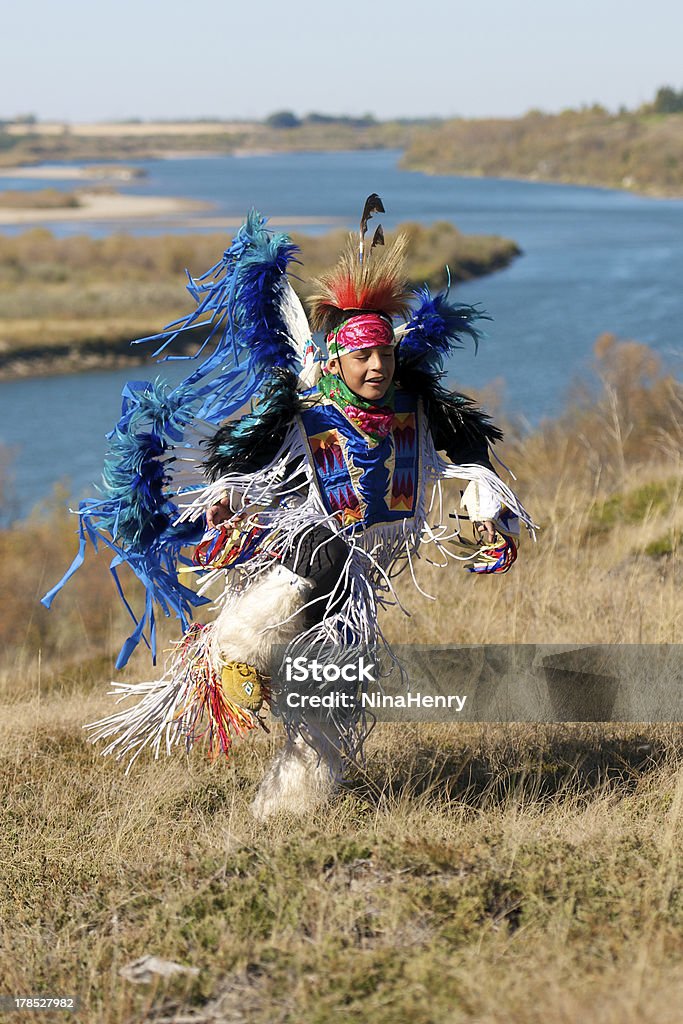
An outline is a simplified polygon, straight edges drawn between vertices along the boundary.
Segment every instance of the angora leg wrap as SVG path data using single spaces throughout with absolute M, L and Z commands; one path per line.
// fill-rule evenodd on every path
M 246 662 L 265 675 L 271 674 L 270 654 L 272 645 L 286 645 L 305 628 L 301 611 L 307 602 L 312 584 L 283 566 L 277 566 L 254 583 L 233 602 L 224 607 L 215 621 L 213 640 L 224 662 Z
M 274 571 L 252 585 L 235 602 L 227 604 L 215 621 L 213 641 L 223 661 L 244 661 L 266 675 L 271 672 L 270 655 L 272 645 L 286 645 L 304 629 L 302 610 L 309 599 L 312 583 L 293 573 L 283 566 L 278 566 Z M 309 742 L 301 736 L 289 738 L 267 770 L 251 808 L 255 817 L 262 819 L 280 811 L 301 814 L 324 803 L 334 792 L 341 776 L 342 762 L 338 732 L 335 727 L 309 715 L 301 723 Z
M 289 739 L 268 768 L 250 808 L 254 817 L 261 820 L 282 811 L 300 815 L 326 803 L 334 793 L 341 777 L 342 763 L 338 732 L 333 726 L 310 719 L 306 724 L 314 746 L 309 745 L 301 736 Z

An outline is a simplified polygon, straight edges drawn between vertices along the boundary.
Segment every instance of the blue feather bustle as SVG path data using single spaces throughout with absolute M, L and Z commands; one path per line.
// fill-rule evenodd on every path
M 178 564 L 192 564 L 181 551 L 199 540 L 203 529 L 192 524 L 175 525 L 178 513 L 173 478 L 173 448 L 183 448 L 188 426 L 196 419 L 218 424 L 255 398 L 274 372 L 289 377 L 298 371 L 298 356 L 286 332 L 279 301 L 289 265 L 299 251 L 287 235 L 268 232 L 265 218 L 252 210 L 220 261 L 199 278 L 189 277 L 188 289 L 197 303 L 197 309 L 168 325 L 161 333 L 133 343 L 162 341 L 155 354 L 166 359 L 197 359 L 209 352 L 181 384 L 172 389 L 161 381 L 129 383 L 124 390 L 121 418 L 108 436 L 109 448 L 103 471 L 102 497 L 79 503 L 79 551 L 63 579 L 42 599 L 46 608 L 84 561 L 88 540 L 96 551 L 101 543 L 114 553 L 110 568 L 120 595 L 136 626 L 118 656 L 117 668 L 122 668 L 141 639 L 149 646 L 156 661 L 155 607 L 177 616 L 186 631 L 194 608 L 207 602 L 178 581 Z M 143 614 L 137 616 L 124 595 L 118 571 L 127 564 L 146 590 Z M 194 355 L 174 355 L 168 351 L 175 341 L 200 328 L 205 336 Z M 262 412 L 268 414 L 268 400 Z
M 207 335 L 194 355 L 166 354 L 165 360 L 198 359 L 207 348 L 214 345 L 209 354 L 183 384 L 194 387 L 201 401 L 196 417 L 217 424 L 232 415 L 255 396 L 262 384 L 264 375 L 273 367 L 298 371 L 298 357 L 291 344 L 281 312 L 279 298 L 286 281 L 287 270 L 299 251 L 287 234 L 268 232 L 265 219 L 253 209 L 220 261 L 196 280 L 188 274 L 188 290 L 197 303 L 197 308 L 186 316 L 170 324 L 159 334 L 138 340 L 135 344 L 163 341 L 154 355 L 161 355 L 179 338 L 184 339 L 186 333 L 202 329 Z
M 204 465 L 208 478 L 213 481 L 226 474 L 235 471 L 248 472 L 252 469 L 257 469 L 274 458 L 282 443 L 285 432 L 301 408 L 297 390 L 298 379 L 289 371 L 274 368 L 269 375 L 260 394 L 257 408 L 239 418 L 224 423 L 206 444 L 208 455 Z

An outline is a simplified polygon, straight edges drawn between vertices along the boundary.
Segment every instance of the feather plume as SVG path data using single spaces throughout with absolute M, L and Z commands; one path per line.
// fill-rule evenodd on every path
M 359 262 L 352 235 L 336 267 L 313 282 L 315 292 L 309 299 L 311 325 L 314 330 L 329 331 L 339 324 L 346 313 L 357 311 L 373 311 L 383 313 L 389 317 L 406 316 L 409 310 L 409 294 L 404 268 L 404 261 L 407 238 L 400 234 L 389 248 L 374 252 L 372 259 Z
M 202 524 L 179 523 L 174 478 L 176 456 L 171 451 L 183 447 L 188 424 L 200 420 L 218 424 L 258 395 L 265 377 L 272 385 L 261 411 L 251 415 L 239 440 L 245 452 L 258 447 L 259 423 L 263 424 L 265 444 L 283 414 L 275 410 L 277 391 L 280 407 L 288 403 L 285 396 L 295 392 L 297 371 L 310 341 L 310 332 L 303 309 L 287 281 L 286 272 L 298 249 L 287 235 L 267 232 L 264 219 L 253 210 L 219 261 L 200 278 L 189 278 L 188 289 L 198 304 L 194 312 L 174 322 L 151 340 L 162 341 L 158 354 L 171 350 L 174 340 L 199 327 L 206 338 L 193 356 L 166 355 L 167 359 L 203 359 L 182 384 L 170 391 L 158 382 L 131 382 L 124 391 L 121 418 L 109 436 L 110 443 L 103 476 L 102 497 L 80 503 L 79 550 L 68 572 L 43 600 L 48 607 L 56 594 L 84 561 L 88 541 L 96 551 L 100 543 L 112 551 L 111 573 L 136 627 L 122 648 L 117 665 L 122 667 L 141 638 L 155 651 L 155 604 L 167 615 L 173 610 L 186 630 L 194 607 L 205 601 L 178 581 L 178 563 L 190 564 L 182 549 L 201 539 Z M 143 615 L 137 617 L 124 596 L 117 570 L 125 563 L 145 588 Z
M 359 260 L 362 264 L 364 260 L 364 240 L 369 220 L 375 212 L 384 213 L 385 209 L 382 201 L 378 194 L 374 193 L 366 198 L 360 222 L 359 237 Z M 377 244 L 383 244 L 383 241 L 376 244 L 377 232 L 375 232 L 371 249 Z M 381 232 L 381 225 L 377 230 Z
M 298 369 L 300 336 L 305 330 L 290 294 L 286 272 L 299 250 L 287 234 L 268 232 L 265 219 L 253 209 L 219 262 L 198 278 L 189 277 L 187 287 L 198 307 L 186 316 L 170 324 L 159 334 L 141 339 L 137 342 L 162 341 L 155 355 L 165 352 L 177 338 L 201 327 L 206 337 L 194 355 L 166 355 L 167 359 L 198 359 L 206 351 L 210 352 L 185 382 L 197 388 L 197 396 L 204 400 L 197 410 L 197 417 L 213 423 L 221 422 L 249 401 L 258 390 L 263 376 L 274 366 L 292 370 Z
M 385 246 L 385 239 L 383 230 L 382 225 L 378 225 L 374 233 L 371 245 L 371 251 L 377 246 Z
M 374 213 L 378 212 L 382 213 L 386 212 L 382 201 L 378 194 L 373 193 L 366 198 L 360 222 L 360 230 L 361 236 L 364 236 L 367 230 L 368 221 Z
M 445 450 L 456 463 L 487 461 L 489 446 L 502 439 L 502 433 L 468 396 L 447 390 L 442 384 L 444 359 L 455 349 L 464 346 L 463 335 L 468 336 L 477 348 L 481 333 L 475 325 L 477 321 L 491 318 L 476 307 L 449 303 L 447 289 L 433 297 L 426 286 L 416 292 L 419 303 L 408 322 L 397 330 L 400 340 L 396 355 L 396 378 L 403 388 L 419 395 L 423 399 L 436 449 Z
M 477 350 L 481 332 L 476 326 L 476 321 L 491 318 L 475 306 L 456 305 L 448 301 L 448 289 L 433 297 L 425 285 L 415 293 L 419 300 L 419 304 L 406 324 L 396 332 L 402 337 L 398 348 L 400 362 L 404 368 L 411 366 L 427 369 L 440 373 L 443 367 L 443 359 L 454 349 L 464 346 L 463 335 L 469 336 Z
M 285 276 L 280 292 L 280 314 L 287 334 L 302 364 L 304 364 L 307 348 L 312 338 L 312 332 L 303 307 L 299 298 L 289 281 Z

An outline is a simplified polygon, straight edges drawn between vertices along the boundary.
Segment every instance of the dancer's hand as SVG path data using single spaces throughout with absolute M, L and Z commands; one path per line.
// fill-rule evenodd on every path
M 216 528 L 222 523 L 226 521 L 232 517 L 233 512 L 230 506 L 230 497 L 226 495 L 207 510 L 206 515 L 207 524 L 209 528 Z
M 489 544 L 493 543 L 495 534 L 495 526 L 492 520 L 486 520 L 482 522 L 477 522 L 474 524 L 481 541 Z

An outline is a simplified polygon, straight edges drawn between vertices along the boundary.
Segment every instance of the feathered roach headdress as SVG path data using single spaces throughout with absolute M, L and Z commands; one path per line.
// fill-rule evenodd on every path
M 410 294 L 404 268 L 407 238 L 400 234 L 391 246 L 385 249 L 382 227 L 378 225 L 369 248 L 365 243 L 368 221 L 374 212 L 385 212 L 380 196 L 374 193 L 366 200 L 361 218 L 358 247 L 352 235 L 336 266 L 313 282 L 316 291 L 309 299 L 310 323 L 313 330 L 325 332 L 329 357 L 342 355 L 351 350 L 395 343 L 392 320 L 396 316 L 404 317 L 408 315 Z

